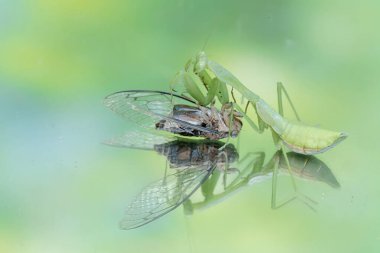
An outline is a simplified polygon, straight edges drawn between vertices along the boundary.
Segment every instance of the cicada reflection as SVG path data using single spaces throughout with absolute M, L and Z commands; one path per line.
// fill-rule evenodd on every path
M 129 205 L 121 222 L 121 228 L 126 229 L 130 229 L 142 226 L 157 219 L 163 215 L 173 210 L 185 202 L 208 178 L 212 174 L 214 170 L 222 170 L 228 172 L 230 169 L 230 165 L 238 159 L 238 154 L 235 148 L 232 144 L 228 144 L 223 150 L 219 149 L 225 144 L 221 142 L 205 141 L 185 141 L 175 140 L 167 143 L 159 144 L 155 144 L 150 148 L 160 154 L 166 156 L 169 166 L 169 171 L 165 171 L 163 178 L 145 187 Z M 144 143 L 143 149 L 148 149 Z

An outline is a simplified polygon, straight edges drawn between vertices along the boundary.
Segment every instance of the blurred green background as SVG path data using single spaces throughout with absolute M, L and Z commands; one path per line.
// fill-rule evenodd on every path
M 377 26 L 380 22 L 378 1 L 203 1 L 57 0 L 0 0 L 0 252 L 267 252 L 380 252 L 379 193 L 379 125 L 380 35 Z M 133 231 L 120 231 L 118 224 L 128 203 L 146 184 L 161 177 L 165 166 L 165 159 L 152 152 L 111 148 L 100 144 L 104 140 L 123 132 L 129 125 L 102 105 L 103 97 L 115 91 L 139 88 L 165 90 L 176 71 L 205 45 L 210 58 L 224 65 L 250 88 L 271 104 L 276 105 L 276 81 L 283 81 L 304 121 L 349 133 L 349 138 L 334 149 L 317 157 L 330 166 L 341 185 L 337 191 L 321 183 L 299 181 L 302 191 L 318 202 L 316 213 L 298 201 L 273 212 L 270 207 L 271 180 L 247 188 L 229 200 L 186 218 L 180 208 L 151 224 Z M 260 136 L 245 127 L 241 145 L 244 152 L 264 151 L 270 158 L 275 151 L 269 132 Z

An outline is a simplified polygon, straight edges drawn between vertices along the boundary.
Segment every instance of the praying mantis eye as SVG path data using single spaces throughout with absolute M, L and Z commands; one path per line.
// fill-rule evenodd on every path
M 204 51 L 201 51 L 196 57 L 195 72 L 198 73 L 199 73 L 205 70 L 207 65 L 208 60 L 207 56 Z

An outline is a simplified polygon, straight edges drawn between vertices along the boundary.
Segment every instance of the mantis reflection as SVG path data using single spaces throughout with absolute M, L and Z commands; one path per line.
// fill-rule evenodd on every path
M 226 183 L 226 174 L 220 171 L 215 171 L 201 187 L 202 190 L 203 200 L 199 202 L 192 202 L 189 198 L 184 204 L 185 213 L 192 214 L 194 210 L 203 209 L 207 208 L 215 204 L 225 200 L 241 189 L 246 186 L 251 186 L 272 178 L 272 188 L 271 205 L 272 209 L 277 209 L 289 203 L 294 200 L 298 199 L 315 211 L 313 204 L 317 204 L 316 202 L 299 192 L 296 192 L 296 196 L 280 204 L 277 203 L 277 189 L 278 181 L 277 179 L 279 174 L 288 174 L 287 164 L 281 151 L 277 151 L 265 165 L 265 152 L 250 153 L 238 162 L 239 174 L 228 183 Z M 313 181 L 323 182 L 334 188 L 339 188 L 340 185 L 334 175 L 326 164 L 314 156 L 308 156 L 299 154 L 292 152 L 287 153 L 292 170 L 292 174 L 296 177 Z M 221 192 L 216 193 L 216 186 L 220 180 L 223 175 L 223 188 Z
M 190 214 L 195 210 L 209 207 L 226 199 L 246 186 L 255 184 L 271 178 L 272 182 L 272 190 L 271 205 L 273 209 L 279 208 L 297 198 L 313 209 L 314 201 L 296 191 L 296 196 L 281 204 L 277 204 L 277 179 L 279 174 L 288 174 L 287 163 L 281 151 L 277 151 L 269 161 L 265 163 L 265 153 L 261 152 L 249 153 L 240 159 L 237 151 L 232 144 L 228 144 L 224 149 L 220 150 L 224 143 L 220 142 L 200 140 L 177 140 L 152 139 L 136 134 L 130 134 L 122 138 L 114 139 L 106 144 L 114 146 L 138 149 L 153 150 L 167 158 L 167 164 L 163 178 L 145 187 L 142 191 L 128 207 L 120 224 L 122 229 L 130 229 L 139 227 L 151 222 L 168 213 L 183 204 L 185 213 Z M 287 153 L 293 176 L 300 178 L 323 182 L 336 189 L 340 186 L 334 175 L 325 163 L 313 156 L 307 156 L 291 152 Z M 202 196 L 202 200 L 197 202 L 192 201 L 192 196 L 196 193 Z M 146 141 L 137 143 L 132 136 L 138 136 Z

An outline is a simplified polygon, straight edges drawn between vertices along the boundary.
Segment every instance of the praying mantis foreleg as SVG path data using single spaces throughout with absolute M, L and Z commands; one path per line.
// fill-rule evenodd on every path
M 204 84 L 200 77 L 193 72 L 189 72 L 183 71 L 180 75 L 179 77 L 184 85 L 184 88 L 185 86 L 187 92 L 195 99 L 197 103 L 203 106 L 205 106 L 211 103 L 216 95 L 219 89 L 219 81 L 216 79 L 212 79 L 210 83 L 207 86 L 207 93 L 208 94 L 204 95 L 201 90 L 200 87 L 204 87 Z
M 190 96 L 195 99 L 198 104 L 202 106 L 206 106 L 214 102 L 216 96 L 222 105 L 229 102 L 229 96 L 227 88 L 225 83 L 218 78 L 211 76 L 206 67 L 208 60 L 206 54 L 201 52 L 197 57 L 190 59 L 186 64 L 183 70 L 177 73 L 173 81 L 173 85 L 171 86 L 171 90 L 174 90 L 174 85 L 182 85 Z M 206 93 L 205 96 L 200 89 L 201 87 L 205 88 Z

